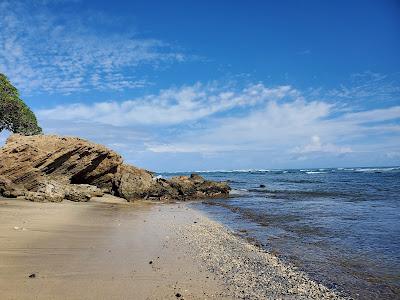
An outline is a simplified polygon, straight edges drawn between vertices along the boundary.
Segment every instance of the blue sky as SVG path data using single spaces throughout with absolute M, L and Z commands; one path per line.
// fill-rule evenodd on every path
M 65 1 L 61 0 L 15 1 L 0 0 L 0 71 L 6 74 L 21 92 L 21 96 L 33 109 L 46 133 L 80 136 L 106 145 L 122 154 L 127 162 L 156 171 L 332 167 L 400 165 L 400 4 L 395 0 L 305 1 L 148 1 Z M 0 142 L 7 136 L 3 132 Z

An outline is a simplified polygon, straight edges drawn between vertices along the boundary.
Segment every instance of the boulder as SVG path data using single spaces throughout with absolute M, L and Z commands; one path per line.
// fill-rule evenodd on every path
M 72 201 L 79 202 L 84 202 L 88 201 L 93 197 L 100 197 L 104 195 L 103 191 L 97 187 L 92 185 L 84 184 L 72 184 L 65 186 L 65 199 Z
M 56 181 L 46 180 L 39 183 L 34 191 L 25 191 L 25 199 L 35 202 L 62 202 L 65 198 L 65 185 L 59 183 Z
M 118 168 L 113 180 L 114 192 L 115 195 L 126 199 L 129 201 L 140 199 L 147 198 L 148 194 L 152 187 L 155 183 L 153 179 L 153 175 L 151 172 L 128 165 L 122 164 Z

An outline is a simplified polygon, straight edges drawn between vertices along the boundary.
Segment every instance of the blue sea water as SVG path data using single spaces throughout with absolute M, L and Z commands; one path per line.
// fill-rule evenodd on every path
M 400 166 L 391 168 L 350 168 L 291 170 L 249 170 L 206 172 L 197 172 L 211 180 L 228 181 L 233 190 L 231 199 L 215 199 L 192 204 L 243 237 L 277 255 L 283 260 L 308 273 L 310 277 L 347 296 L 357 299 L 400 299 Z M 176 174 L 161 174 L 168 177 Z

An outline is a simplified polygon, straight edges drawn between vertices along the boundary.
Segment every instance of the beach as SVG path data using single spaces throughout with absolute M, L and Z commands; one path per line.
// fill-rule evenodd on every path
M 107 196 L 84 203 L 65 201 L 61 203 L 37 203 L 13 199 L 0 198 L 0 288 L 3 299 L 334 299 L 338 298 L 333 292 L 309 279 L 306 275 L 292 267 L 284 264 L 276 257 L 256 247 L 185 203 L 165 204 L 140 201 L 133 203 L 127 203 L 118 198 Z

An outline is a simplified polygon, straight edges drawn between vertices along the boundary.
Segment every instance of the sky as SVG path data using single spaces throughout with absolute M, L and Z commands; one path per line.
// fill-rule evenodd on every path
M 400 166 L 400 2 L 395 0 L 275 1 L 122 1 L 56 0 L 16 1 L 0 0 L 0 69 L 20 91 L 21 97 L 34 111 L 45 133 L 78 136 L 105 145 L 121 154 L 127 163 L 160 172 L 170 171 L 345 167 L 358 166 Z M 4 143 L 8 133 L 0 134 L 0 143 Z

